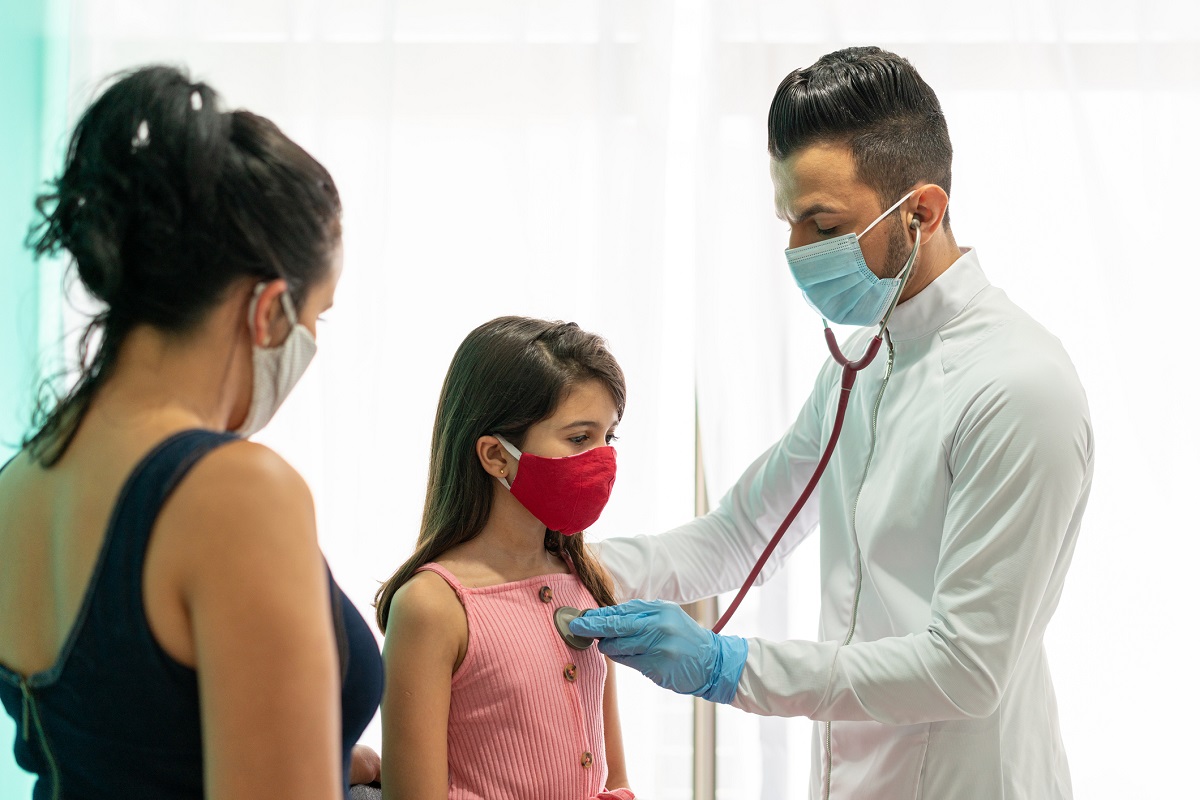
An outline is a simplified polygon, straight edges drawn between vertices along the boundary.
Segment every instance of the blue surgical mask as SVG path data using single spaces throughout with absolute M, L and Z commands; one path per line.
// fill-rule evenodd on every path
M 903 277 L 880 279 L 868 268 L 859 244 L 860 239 L 914 194 L 915 190 L 907 194 L 882 214 L 860 234 L 849 233 L 841 236 L 786 250 L 785 254 L 793 276 L 809 304 L 826 320 L 839 324 L 861 326 L 878 325 L 902 286 Z

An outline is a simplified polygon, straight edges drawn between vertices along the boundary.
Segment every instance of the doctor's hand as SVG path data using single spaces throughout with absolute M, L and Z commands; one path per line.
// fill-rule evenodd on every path
M 662 687 L 681 693 L 695 695 L 714 702 L 728 703 L 734 698 L 748 652 L 747 640 L 737 637 L 717 635 L 699 625 L 678 605 L 661 601 L 634 600 L 623 604 L 588 611 L 569 623 L 572 634 L 599 639 L 599 650 L 615 661 L 638 670 Z

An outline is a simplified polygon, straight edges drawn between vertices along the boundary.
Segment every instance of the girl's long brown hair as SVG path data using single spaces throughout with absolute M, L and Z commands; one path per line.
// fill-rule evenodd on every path
M 528 428 L 551 415 L 572 387 L 588 380 L 599 380 L 611 393 L 620 419 L 624 412 L 626 391 L 623 373 L 601 337 L 581 330 L 576 324 L 509 316 L 499 318 L 479 326 L 466 337 L 453 358 L 441 391 L 433 429 L 428 484 L 421 527 L 414 553 L 377 591 L 375 603 L 378 625 L 385 632 L 393 595 L 425 564 L 434 561 L 450 549 L 479 535 L 492 511 L 492 477 L 485 472 L 476 455 L 476 442 L 483 435 L 501 435 L 521 449 Z M 601 606 L 616 604 L 611 577 L 584 544 L 582 534 L 568 536 L 546 530 L 545 548 L 569 562 L 583 584 Z

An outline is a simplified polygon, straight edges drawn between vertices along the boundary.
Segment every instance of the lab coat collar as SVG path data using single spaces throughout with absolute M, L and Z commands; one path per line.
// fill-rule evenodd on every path
M 963 248 L 960 257 L 941 275 L 919 293 L 896 307 L 887 327 L 894 341 L 912 340 L 926 336 L 938 330 L 958 315 L 975 296 L 990 284 L 979 265 L 977 251 L 973 248 Z

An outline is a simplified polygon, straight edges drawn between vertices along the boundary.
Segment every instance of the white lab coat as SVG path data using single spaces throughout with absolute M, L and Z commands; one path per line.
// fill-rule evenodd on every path
M 897 308 L 889 326 L 895 349 L 890 374 L 887 346 L 856 381 L 842 436 L 819 490 L 822 607 L 818 642 L 749 640 L 749 655 L 733 705 L 756 714 L 811 717 L 815 721 L 810 796 L 848 799 L 952 798 L 1056 800 L 1073 796 L 1042 637 L 1060 597 L 1093 477 L 1093 439 L 1086 399 L 1073 365 L 1058 340 L 987 282 L 974 251 L 967 251 L 929 287 Z M 689 601 L 737 588 L 805 484 L 831 431 L 841 370 L 829 360 L 800 415 L 781 440 L 752 464 L 712 513 L 662 535 L 605 540 L 597 548 L 624 596 Z M 809 505 L 762 574 L 764 581 L 819 521 Z M 860 331 L 844 349 L 859 355 L 872 331 Z

